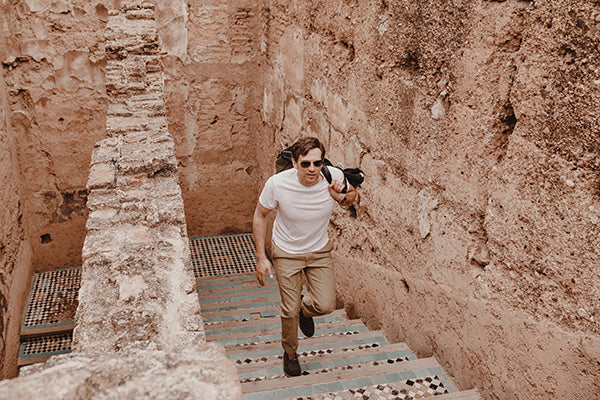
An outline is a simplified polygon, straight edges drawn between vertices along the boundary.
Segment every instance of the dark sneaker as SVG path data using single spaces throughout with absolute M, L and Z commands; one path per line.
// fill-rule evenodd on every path
M 305 317 L 303 314 L 302 310 L 300 310 L 299 317 L 299 325 L 300 329 L 306 338 L 307 337 L 311 337 L 313 336 L 315 332 L 315 328 L 314 321 L 312 317 Z
M 301 370 L 296 353 L 292 354 L 288 354 L 287 352 L 284 352 L 284 358 L 283 367 L 285 375 L 289 377 L 297 376 L 301 376 Z

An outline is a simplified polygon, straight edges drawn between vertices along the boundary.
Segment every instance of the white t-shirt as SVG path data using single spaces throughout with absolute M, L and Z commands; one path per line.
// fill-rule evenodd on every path
M 259 198 L 260 204 L 268 209 L 277 208 L 277 214 L 273 226 L 272 239 L 275 244 L 287 253 L 298 254 L 316 251 L 324 247 L 328 241 L 327 228 L 335 202 L 329 193 L 327 180 L 323 179 L 313 186 L 308 187 L 301 184 L 297 176 L 297 169 L 292 168 L 271 176 L 267 181 Z M 329 166 L 329 170 L 333 179 L 342 182 L 344 178 L 343 173 L 340 169 Z

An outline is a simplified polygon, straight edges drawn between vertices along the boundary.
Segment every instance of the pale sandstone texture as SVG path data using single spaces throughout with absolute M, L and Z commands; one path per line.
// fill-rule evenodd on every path
M 45 399 L 95 398 L 100 399 L 148 398 L 157 399 L 241 399 L 241 391 L 234 364 L 226 358 L 222 346 L 206 343 L 198 299 L 194 284 L 181 191 L 178 184 L 174 143 L 167 128 L 164 100 L 164 78 L 152 3 L 123 3 L 120 12 L 110 12 L 106 32 L 108 113 L 106 122 L 107 138 L 97 143 L 92 156 L 90 174 L 87 186 L 89 215 L 83 252 L 82 281 L 76 318 L 72 353 L 26 369 L 19 378 L 0 383 L 0 398 Z
M 166 104 L 169 129 L 175 140 L 181 185 L 190 237 L 208 236 L 231 233 L 248 232 L 251 227 L 251 218 L 257 193 L 258 177 L 256 166 L 256 145 L 259 132 L 261 91 L 256 58 L 258 51 L 258 11 L 256 2 L 250 0 L 234 1 L 208 0 L 170 1 L 158 0 L 157 5 L 157 22 L 162 48 L 164 52 Z
M 350 312 L 385 330 L 390 339 L 405 341 L 422 356 L 434 354 L 462 388 L 478 387 L 486 399 L 600 398 L 600 240 L 598 224 L 600 214 L 599 165 L 600 75 L 597 45 L 600 40 L 600 7 L 597 2 L 559 1 L 313 1 L 263 1 L 259 9 L 263 92 L 259 163 L 262 183 L 272 173 L 276 151 L 302 133 L 319 136 L 329 149 L 329 159 L 346 167 L 361 166 L 367 177 L 353 210 L 337 212 L 330 231 L 335 239 L 339 299 Z
M 25 234 L 33 247 L 33 269 L 41 271 L 80 265 L 87 213 L 85 205 L 87 195 L 86 184 L 91 152 L 94 144 L 104 136 L 106 109 L 106 92 L 104 86 L 105 55 L 102 35 L 106 22 L 107 8 L 117 1 L 98 2 L 31 0 L 12 2 L 2 0 L 4 28 L 10 33 L 10 39 L 3 50 L 1 59 L 9 102 L 7 110 L 8 128 L 14 138 L 14 149 L 19 167 L 19 174 L 23 183 L 21 199 Z
M 5 72 L 3 68 L 0 73 L 0 211 L 0 379 L 15 376 L 17 367 L 18 337 L 23 309 L 27 296 L 27 288 L 28 280 L 31 274 L 31 248 L 25 234 L 23 215 L 24 211 L 21 199 L 22 182 L 19 175 L 19 168 L 15 150 L 15 139 L 10 128 L 10 113 L 9 98 L 5 81 Z M 4 59 L 12 43 L 8 16 L 8 4 L 0 1 L 0 59 Z

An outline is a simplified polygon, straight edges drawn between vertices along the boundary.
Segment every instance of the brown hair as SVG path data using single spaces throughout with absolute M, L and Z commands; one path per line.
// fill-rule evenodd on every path
M 325 149 L 322 143 L 315 137 L 305 137 L 299 139 L 292 145 L 291 150 L 293 159 L 296 161 L 298 160 L 299 156 L 303 156 L 307 154 L 311 150 L 316 148 L 321 150 L 321 159 L 325 159 Z

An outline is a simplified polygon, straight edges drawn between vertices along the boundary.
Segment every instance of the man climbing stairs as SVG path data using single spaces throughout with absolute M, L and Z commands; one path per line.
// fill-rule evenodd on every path
M 349 319 L 344 310 L 337 310 L 331 314 L 315 318 L 315 335 L 309 339 L 301 335 L 298 356 L 303 371 L 301 376 L 289 378 L 284 375 L 283 368 L 279 311 L 279 294 L 276 279 L 269 279 L 264 287 L 259 287 L 251 266 L 237 267 L 236 273 L 219 274 L 216 267 L 211 268 L 211 275 L 197 277 L 197 289 L 204 319 L 207 340 L 216 342 L 225 346 L 228 358 L 236 362 L 245 400 L 302 398 L 307 399 L 417 399 L 433 397 L 440 400 L 451 399 L 472 400 L 481 398 L 475 390 L 457 391 L 455 386 L 434 358 L 417 359 L 408 346 L 402 343 L 389 344 L 381 331 L 369 331 L 361 321 Z M 221 261 L 232 258 L 220 256 Z M 226 248 L 222 242 L 218 247 Z M 208 264 L 208 258 L 202 265 Z M 231 271 L 231 266 L 224 269 Z

